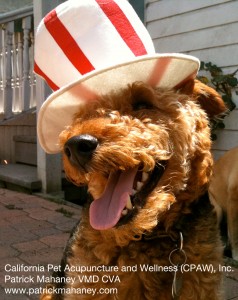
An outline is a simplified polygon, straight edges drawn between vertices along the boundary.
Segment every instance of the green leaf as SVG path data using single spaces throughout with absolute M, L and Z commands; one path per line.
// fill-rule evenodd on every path
M 204 70 L 205 69 L 205 65 L 204 61 L 201 61 L 200 66 L 200 70 Z
M 218 75 L 214 77 L 213 76 L 213 81 L 217 83 L 221 83 L 225 81 L 226 81 L 225 78 L 225 76 L 223 75 Z
M 203 83 L 207 85 L 209 84 L 209 79 L 205 76 L 198 76 L 198 79 Z
M 229 110 L 231 111 L 236 108 L 236 106 L 232 100 L 233 99 L 229 96 L 225 94 L 226 95 L 222 95 L 222 98 L 226 105 Z
M 205 64 L 205 68 L 206 66 L 209 70 L 212 66 L 212 63 L 210 62 L 206 63 Z
M 217 128 L 222 129 L 226 128 L 225 127 L 225 124 L 223 122 L 219 122 L 217 125 Z
M 229 103 L 229 110 L 231 111 L 235 109 L 236 107 L 235 103 L 232 101 Z
M 227 83 L 232 87 L 233 87 L 237 86 L 238 82 L 237 78 L 233 77 L 227 77 Z
M 222 95 L 222 97 L 223 101 L 228 102 L 232 101 L 231 97 L 226 94 Z

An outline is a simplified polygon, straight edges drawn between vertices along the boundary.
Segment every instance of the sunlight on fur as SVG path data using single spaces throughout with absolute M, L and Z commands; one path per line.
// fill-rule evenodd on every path
M 174 272 L 121 272 L 121 266 L 153 265 L 170 266 L 169 255 L 179 244 L 179 231 L 183 234 L 183 249 L 186 254 L 187 264 L 212 264 L 216 270 L 222 262 L 222 250 L 215 213 L 206 195 L 212 170 L 213 161 L 210 150 L 211 146 L 209 120 L 225 111 L 225 107 L 220 97 L 216 92 L 197 81 L 190 81 L 183 88 L 175 90 L 156 90 L 141 82 L 137 82 L 120 91 L 106 95 L 80 109 L 73 122 L 60 135 L 60 142 L 63 154 L 64 167 L 68 179 L 78 186 L 88 185 L 88 201 L 79 224 L 72 236 L 65 251 L 64 264 L 71 266 L 97 266 L 101 265 L 118 266 L 119 272 L 94 273 L 100 277 L 104 275 L 118 275 L 121 282 L 107 283 L 106 288 L 117 287 L 117 295 L 96 294 L 92 299 L 150 300 L 172 300 L 171 292 Z M 215 300 L 222 299 L 221 286 L 221 272 L 214 273 L 194 271 L 182 274 L 182 286 L 178 300 Z M 61 297 L 47 294 L 41 296 L 41 300 L 56 299 L 91 299 L 93 295 L 83 295 L 65 294 Z M 103 282 L 89 283 L 76 281 L 72 284 L 66 282 L 65 287 L 83 288 L 81 287 L 99 288 L 104 287 Z M 71 270 L 60 276 L 75 277 L 80 274 Z M 175 253 L 175 260 L 179 261 L 180 255 Z

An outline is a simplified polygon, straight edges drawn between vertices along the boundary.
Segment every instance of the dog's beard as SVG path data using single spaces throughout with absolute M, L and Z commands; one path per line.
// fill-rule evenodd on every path
M 101 230 L 109 229 L 115 226 L 119 226 L 128 222 L 138 211 L 145 203 L 148 196 L 157 185 L 164 171 L 166 163 L 162 162 L 157 164 L 152 172 L 148 173 L 140 171 L 137 167 L 122 172 L 122 171 L 111 172 L 104 191 L 102 195 L 91 203 L 89 212 L 90 216 L 90 224 L 94 229 Z

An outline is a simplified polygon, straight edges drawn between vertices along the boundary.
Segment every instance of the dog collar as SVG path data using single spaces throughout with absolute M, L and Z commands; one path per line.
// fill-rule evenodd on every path
M 157 231 L 150 233 L 152 234 L 144 234 L 141 239 L 143 241 L 151 241 L 151 240 L 168 238 L 174 242 L 175 244 L 174 249 L 170 252 L 169 257 L 168 259 L 170 263 L 175 269 L 173 276 L 172 287 L 171 291 L 172 295 L 173 300 L 178 300 L 180 296 L 183 281 L 183 277 L 181 271 L 180 272 L 181 266 L 185 264 L 187 260 L 187 256 L 186 253 L 183 248 L 184 244 L 184 242 L 183 235 L 181 231 L 173 233 L 174 234 L 161 234 L 161 231 L 155 230 Z M 179 257 L 176 261 L 175 259 L 175 255 Z

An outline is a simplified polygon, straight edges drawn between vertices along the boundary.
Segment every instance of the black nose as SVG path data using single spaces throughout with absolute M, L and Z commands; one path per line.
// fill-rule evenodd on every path
M 77 166 L 83 167 L 91 160 L 92 156 L 98 145 L 98 141 L 97 138 L 87 134 L 83 134 L 85 135 L 80 135 L 71 137 L 65 144 L 64 147 L 64 151 L 71 163 Z

